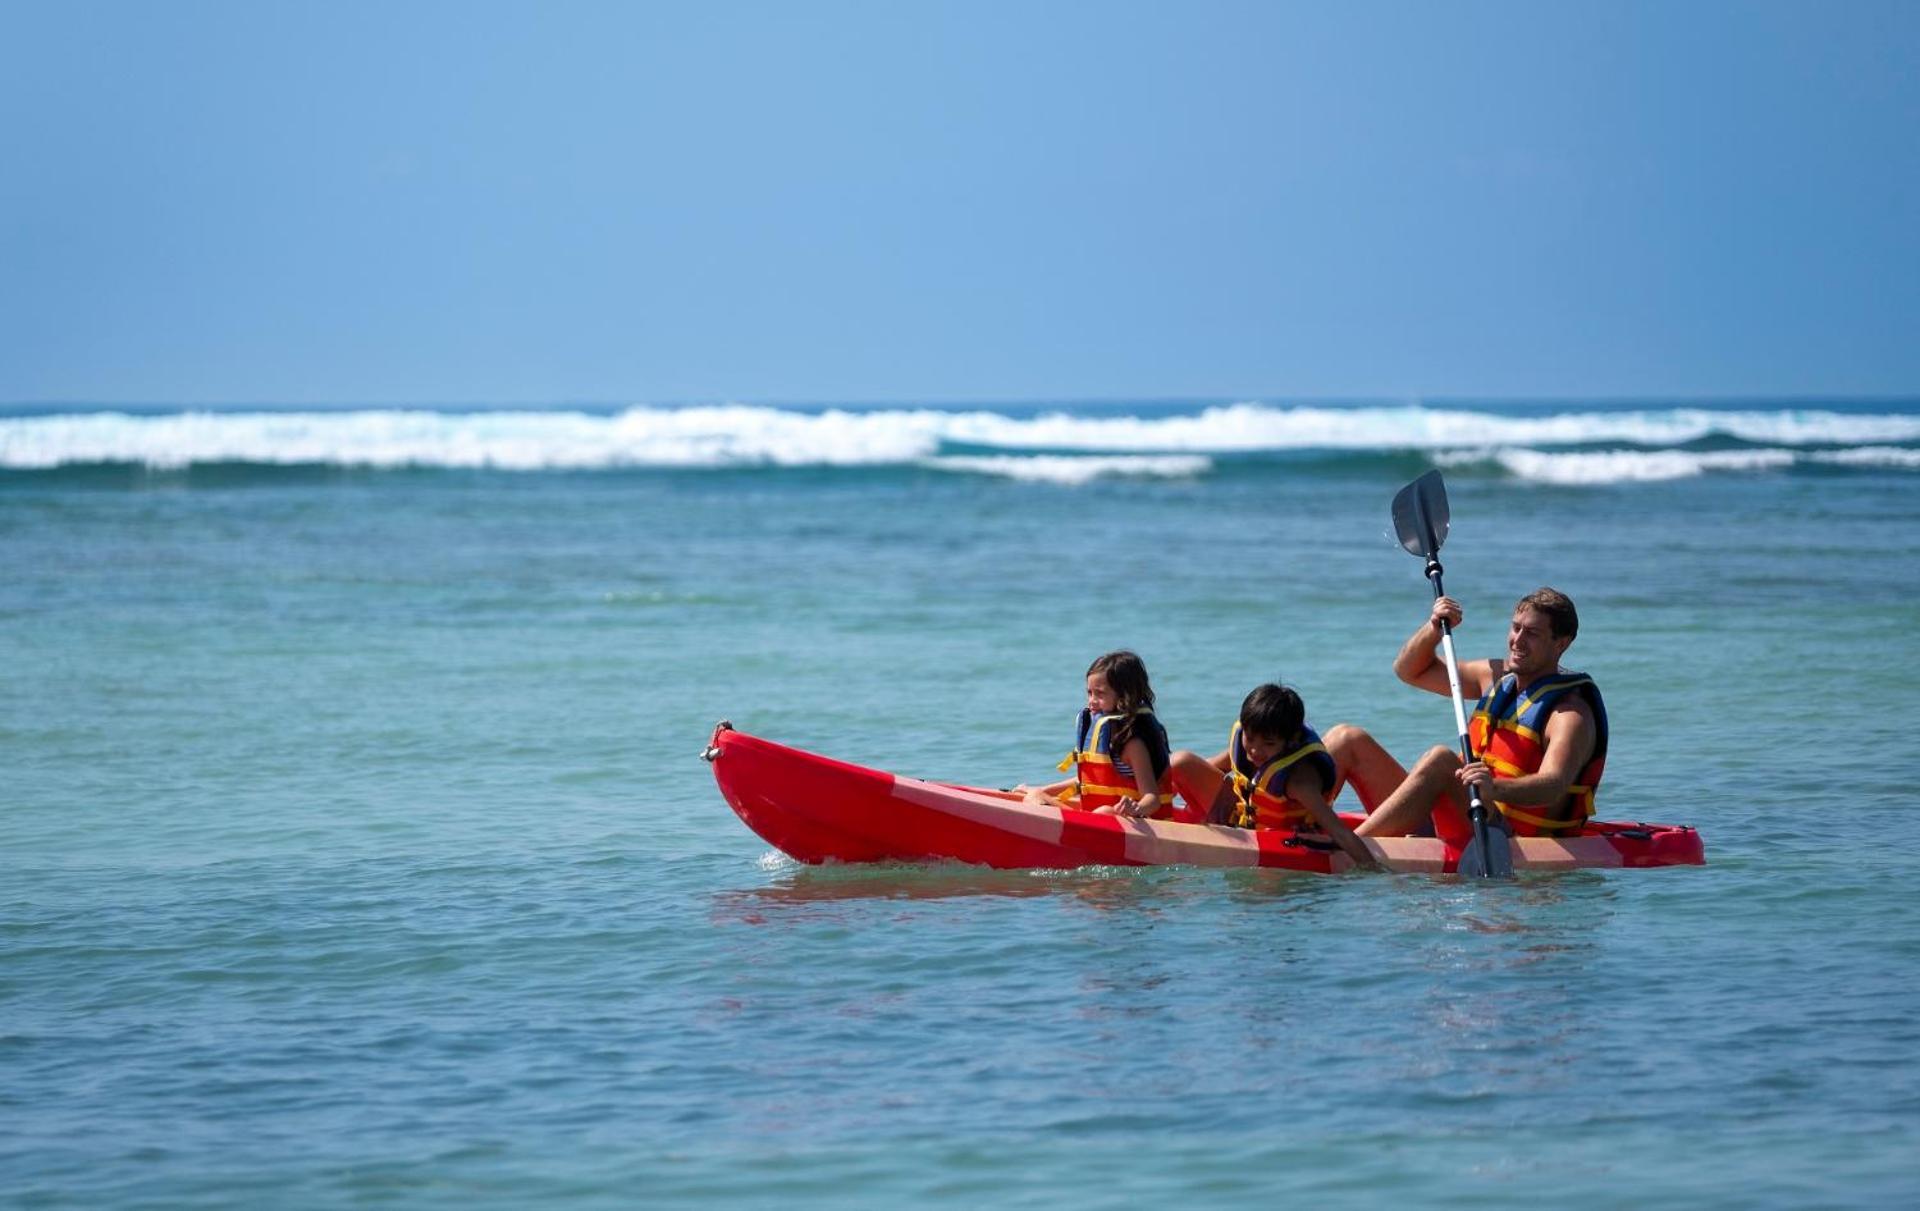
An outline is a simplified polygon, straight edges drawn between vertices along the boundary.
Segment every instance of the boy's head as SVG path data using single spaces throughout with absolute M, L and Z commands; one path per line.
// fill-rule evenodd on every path
M 1279 749 L 1298 737 L 1304 726 L 1304 704 L 1298 693 L 1290 687 L 1270 683 L 1257 686 L 1243 701 L 1239 717 L 1244 745 L 1248 745 L 1250 757 L 1254 747 Z

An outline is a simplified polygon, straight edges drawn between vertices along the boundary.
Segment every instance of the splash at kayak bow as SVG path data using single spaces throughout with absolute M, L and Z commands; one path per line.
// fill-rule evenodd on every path
M 1131 819 L 1026 803 L 1011 792 L 947 784 L 874 770 L 761 739 L 721 723 L 705 752 L 723 797 L 750 829 L 779 850 L 804 863 L 957 861 L 1001 868 L 1071 868 L 1092 865 L 1173 865 L 1272 868 L 1335 874 L 1354 868 L 1354 861 L 1317 834 Z M 1687 826 L 1593 822 L 1578 835 L 1561 838 L 1518 837 L 1512 842 L 1515 869 L 1535 870 L 1704 864 L 1701 834 Z M 1375 857 L 1388 869 L 1404 872 L 1453 873 L 1461 852 L 1432 837 L 1370 838 Z

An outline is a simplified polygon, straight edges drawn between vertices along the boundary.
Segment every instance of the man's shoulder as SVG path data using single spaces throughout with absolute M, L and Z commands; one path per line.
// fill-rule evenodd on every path
M 1553 697 L 1552 711 L 1570 710 L 1592 715 L 1592 706 L 1599 696 L 1599 686 L 1588 673 L 1562 669 L 1551 680 Z
M 1463 679 L 1476 675 L 1484 677 L 1488 688 L 1499 684 L 1505 673 L 1505 662 L 1502 658 L 1461 659 L 1457 666 Z
M 1557 719 L 1566 718 L 1581 721 L 1591 724 L 1595 717 L 1592 706 L 1585 693 L 1561 693 L 1549 706 L 1544 723 L 1550 727 Z

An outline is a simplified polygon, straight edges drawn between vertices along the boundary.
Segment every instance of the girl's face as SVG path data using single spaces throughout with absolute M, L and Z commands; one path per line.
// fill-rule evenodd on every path
M 1118 696 L 1110 686 L 1104 673 L 1100 672 L 1092 672 L 1087 675 L 1086 682 L 1087 703 L 1088 709 L 1097 714 L 1113 714 L 1119 706 Z

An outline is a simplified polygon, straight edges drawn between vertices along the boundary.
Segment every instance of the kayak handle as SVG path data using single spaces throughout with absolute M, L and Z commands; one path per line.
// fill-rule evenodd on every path
M 716 724 L 710 737 L 709 743 L 700 754 L 701 758 L 709 763 L 715 762 L 723 754 L 719 746 L 719 740 L 722 733 L 735 730 L 730 721 L 723 719 Z

